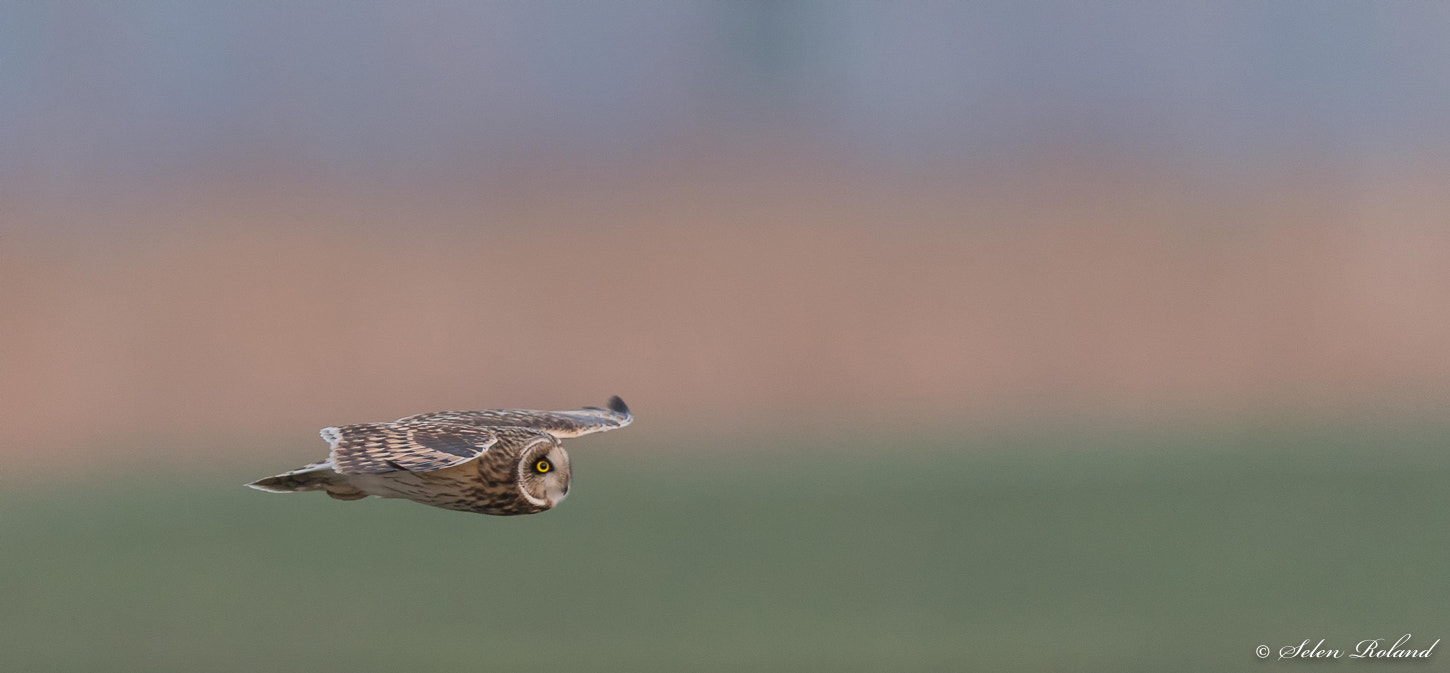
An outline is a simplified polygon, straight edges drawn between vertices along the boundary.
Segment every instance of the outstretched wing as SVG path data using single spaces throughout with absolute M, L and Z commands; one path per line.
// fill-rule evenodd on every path
M 497 436 L 483 428 L 443 423 L 420 424 L 395 422 L 387 423 L 359 424 L 325 428 L 320 433 L 331 444 L 331 461 L 334 470 L 341 474 L 381 473 L 398 471 L 425 472 L 449 467 L 477 458 L 498 440 Z
M 546 411 L 511 409 L 503 410 L 451 411 L 425 413 L 399 419 L 398 423 L 435 423 L 460 424 L 477 427 L 522 427 L 543 431 L 557 438 L 568 438 L 625 427 L 632 422 L 632 416 L 627 406 L 620 397 L 616 396 L 609 399 L 608 408 L 588 407 L 573 411 Z

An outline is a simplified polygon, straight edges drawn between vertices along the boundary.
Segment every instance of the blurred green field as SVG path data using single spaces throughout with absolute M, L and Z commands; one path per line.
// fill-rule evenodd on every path
M 243 489 L 242 482 L 291 465 L 267 463 L 202 473 L 116 473 L 46 489 L 35 478 L 9 474 L 0 498 L 0 669 L 7 671 L 345 671 L 557 669 L 595 671 L 947 671 L 1207 671 L 1280 669 L 1293 663 L 1257 660 L 1253 649 L 1321 638 L 1346 649 L 1361 639 L 1412 634 L 1420 647 L 1447 635 L 1450 549 L 1447 430 L 1365 426 L 1313 430 L 1272 429 L 1123 434 L 1054 432 L 846 447 L 763 442 L 733 450 L 621 453 L 572 444 L 576 487 L 562 508 L 532 517 L 501 518 L 453 513 L 395 501 L 336 502 L 316 494 L 276 496 Z M 1342 660 L 1315 664 L 1337 670 L 1393 665 Z M 1450 656 L 1443 643 L 1429 665 Z

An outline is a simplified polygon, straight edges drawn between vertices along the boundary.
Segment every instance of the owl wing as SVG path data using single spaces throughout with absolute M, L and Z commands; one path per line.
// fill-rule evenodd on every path
M 331 444 L 331 462 L 334 470 L 341 474 L 381 473 L 399 471 L 422 472 L 442 469 L 477 458 L 498 440 L 497 435 L 483 428 L 445 423 L 412 423 L 396 422 L 348 425 L 325 428 L 320 433 Z
M 493 410 L 429 412 L 400 419 L 398 423 L 442 423 L 480 427 L 523 427 L 545 432 L 557 438 L 570 438 L 625 427 L 633 421 L 630 410 L 620 397 L 616 396 L 609 399 L 608 408 L 590 407 L 572 411 L 544 411 L 515 409 Z

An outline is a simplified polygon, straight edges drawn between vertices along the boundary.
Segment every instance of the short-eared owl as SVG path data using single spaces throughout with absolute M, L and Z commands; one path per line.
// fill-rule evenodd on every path
M 372 495 L 388 498 L 401 498 L 440 508 L 497 515 L 531 514 L 551 509 L 569 493 L 571 474 L 569 458 L 558 440 L 624 427 L 632 422 L 631 412 L 619 397 L 612 397 L 607 408 L 589 407 L 574 411 L 492 410 L 422 413 L 387 423 L 358 424 L 324 428 L 320 434 L 331 445 L 327 460 L 248 484 L 253 488 L 271 492 L 324 491 L 337 500 L 356 500 Z

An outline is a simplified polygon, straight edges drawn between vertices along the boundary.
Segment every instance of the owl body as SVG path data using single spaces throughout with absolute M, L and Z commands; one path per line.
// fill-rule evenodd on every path
M 623 427 L 631 423 L 633 418 L 624 402 L 615 396 L 607 409 L 590 407 L 575 411 L 491 410 L 418 414 L 389 423 L 361 424 L 323 428 L 321 435 L 330 443 L 329 459 L 249 484 L 252 488 L 272 492 L 323 491 L 335 499 L 354 500 L 372 496 L 404 499 L 446 509 L 497 515 L 531 514 L 553 508 L 568 495 L 572 475 L 569 457 L 558 440 Z

